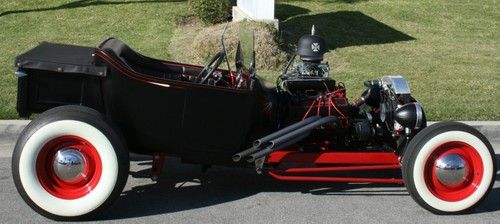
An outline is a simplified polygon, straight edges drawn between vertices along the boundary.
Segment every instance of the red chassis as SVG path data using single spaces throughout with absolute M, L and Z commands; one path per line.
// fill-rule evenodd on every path
M 322 176 L 303 175 L 306 174 L 329 174 L 334 174 L 338 172 L 355 171 L 359 172 L 366 171 L 373 171 L 394 170 L 401 169 L 400 158 L 393 152 L 337 152 L 333 151 L 317 152 L 301 152 L 298 147 L 290 147 L 271 153 L 268 157 L 265 163 L 270 165 L 276 167 L 280 164 L 294 164 L 295 166 L 291 168 L 276 168 L 267 169 L 266 172 L 272 177 L 281 181 L 321 182 L 371 183 L 386 183 L 403 184 L 402 178 L 396 178 L 350 177 L 348 176 L 336 177 L 321 175 Z M 162 153 L 154 153 L 152 171 L 151 179 L 157 180 L 161 173 L 165 158 L 173 155 Z

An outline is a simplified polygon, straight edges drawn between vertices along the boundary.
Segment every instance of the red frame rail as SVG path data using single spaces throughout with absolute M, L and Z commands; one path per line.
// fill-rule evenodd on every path
M 320 152 L 310 153 L 293 150 L 283 150 L 274 152 L 270 154 L 266 162 L 270 164 L 290 163 L 297 164 L 305 164 L 301 167 L 277 169 L 272 169 L 267 171 L 270 176 L 278 180 L 285 181 L 325 182 L 340 182 L 363 183 L 388 183 L 403 184 L 402 178 L 384 178 L 362 177 L 342 177 L 320 176 L 304 175 L 306 174 L 331 173 L 349 171 L 363 171 L 386 170 L 393 170 L 401 168 L 399 158 L 395 153 L 391 152 Z

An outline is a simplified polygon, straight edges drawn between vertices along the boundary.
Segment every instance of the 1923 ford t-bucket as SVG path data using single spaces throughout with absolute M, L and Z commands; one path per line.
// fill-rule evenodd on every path
M 407 81 L 402 76 L 386 76 L 380 79 L 365 82 L 366 90 L 353 104 L 348 102 L 344 86 L 328 76 L 329 64 L 321 62 L 327 49 L 324 39 L 314 34 L 301 37 L 296 52 L 277 81 L 277 85 L 270 85 L 256 75 L 254 58 L 243 52 L 244 43 L 237 46 L 235 72 L 230 69 L 225 47 L 204 67 L 159 60 L 140 55 L 118 39 L 109 38 L 95 48 L 45 43 L 17 57 L 18 95 L 17 108 L 20 116 L 26 117 L 33 113 L 41 113 L 23 131 L 15 147 L 12 166 L 15 184 L 22 198 L 38 213 L 54 219 L 84 219 L 94 216 L 119 196 L 127 180 L 129 167 L 129 152 L 154 155 L 153 177 L 158 175 L 164 155 L 175 155 L 185 162 L 208 165 L 250 166 L 279 180 L 292 181 L 404 183 L 412 197 L 423 207 L 434 213 L 449 214 L 464 212 L 480 202 L 492 187 L 496 169 L 492 146 L 483 135 L 471 127 L 455 122 L 442 122 L 427 127 L 424 109 L 411 95 Z M 402 170 L 402 177 L 375 178 L 348 174 L 354 171 Z M 344 171 L 342 176 L 330 175 Z M 227 70 L 218 68 L 227 65 Z

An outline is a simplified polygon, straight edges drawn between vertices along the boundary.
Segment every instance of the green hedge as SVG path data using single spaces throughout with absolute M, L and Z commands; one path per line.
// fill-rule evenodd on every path
M 206 24 L 214 24 L 226 21 L 229 15 L 229 11 L 231 4 L 232 6 L 232 1 L 224 0 L 190 0 L 189 5 L 192 12 L 201 20 Z

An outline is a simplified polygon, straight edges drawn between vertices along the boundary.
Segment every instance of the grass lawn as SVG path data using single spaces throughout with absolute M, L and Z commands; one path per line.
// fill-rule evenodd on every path
M 284 38 L 292 40 L 309 31 L 312 24 L 317 25 L 318 33 L 326 38 L 331 50 L 326 57 L 332 68 L 331 76 L 347 85 L 349 97 L 353 100 L 363 90 L 362 81 L 377 78 L 389 74 L 402 74 L 408 79 L 414 96 L 423 103 L 430 120 L 500 120 L 500 5 L 494 0 L 458 1 L 434 0 L 372 0 L 362 1 L 351 0 L 277 1 L 276 12 Z M 107 36 L 114 36 L 122 39 L 144 54 L 166 59 L 175 58 L 176 52 L 186 51 L 185 45 L 176 44 L 171 41 L 190 37 L 178 38 L 183 32 L 183 27 L 176 27 L 176 21 L 187 13 L 186 1 L 165 1 L 157 0 L 147 1 L 127 0 L 107 1 L 73 1 L 64 0 L 26 1 L 0 1 L 0 54 L 0 119 L 16 118 L 15 107 L 16 83 L 13 62 L 15 56 L 35 46 L 41 41 L 47 41 L 94 46 Z M 261 73 L 273 80 L 275 71 Z
M 119 38 L 145 54 L 160 58 L 169 58 L 169 52 L 168 48 L 173 30 L 176 28 L 176 19 L 182 16 L 187 10 L 187 5 L 185 1 L 167 0 L 140 1 L 134 0 L 101 1 L 95 0 L 45 0 L 31 1 L 26 0 L 22 1 L 0 1 L 0 12 L 3 12 L 0 20 L 0 119 L 17 118 L 17 114 L 15 110 L 16 88 L 17 83 L 14 74 L 14 60 L 15 56 L 32 48 L 42 41 L 57 42 L 90 46 L 95 46 L 107 37 L 112 36 Z
M 412 93 L 423 104 L 430 120 L 500 120 L 500 4 L 494 0 L 458 1 L 435 0 L 395 0 L 367 1 L 343 0 L 326 1 L 281 1 L 283 11 L 278 7 L 277 12 L 285 17 L 281 25 L 282 29 L 301 30 L 310 30 L 310 23 L 315 23 L 319 30 L 335 50 L 327 55 L 333 69 L 333 76 L 336 80 L 345 82 L 351 98 L 360 93 L 362 81 L 388 74 L 402 74 L 409 80 Z

